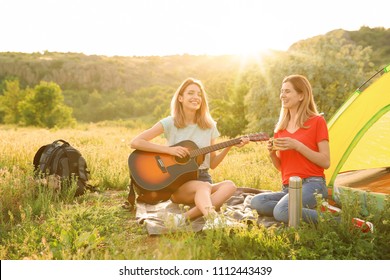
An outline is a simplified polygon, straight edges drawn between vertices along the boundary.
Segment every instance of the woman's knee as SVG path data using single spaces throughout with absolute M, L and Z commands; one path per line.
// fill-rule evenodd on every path
M 288 206 L 287 206 L 284 204 L 277 204 L 274 209 L 273 211 L 273 215 L 276 220 L 280 222 L 288 223 Z
M 237 188 L 234 182 L 229 180 L 227 180 L 223 182 L 224 184 L 223 188 L 227 191 L 225 192 L 227 192 L 232 195 L 233 194 L 236 192 Z
M 251 206 L 251 208 L 256 210 L 260 215 L 271 216 L 273 215 L 273 209 L 276 202 L 273 202 L 269 200 L 265 194 L 258 194 L 252 198 L 250 202 Z
M 232 195 L 236 192 L 237 188 L 233 181 L 227 180 L 226 180 L 219 183 L 213 185 L 212 187 L 212 191 L 213 193 L 218 191 L 218 192 L 222 191 L 227 194 Z
M 258 210 L 262 208 L 261 206 L 265 204 L 264 196 L 260 194 L 256 195 L 252 198 L 250 202 L 251 206 L 251 208 Z

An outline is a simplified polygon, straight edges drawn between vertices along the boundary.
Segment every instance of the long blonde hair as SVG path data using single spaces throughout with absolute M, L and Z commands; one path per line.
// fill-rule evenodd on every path
M 298 116 L 296 125 L 300 128 L 305 128 L 304 123 L 311 117 L 319 115 L 314 99 L 311 84 L 305 76 L 299 75 L 291 75 L 284 78 L 282 83 L 290 82 L 295 90 L 299 93 L 303 94 L 303 101 L 299 104 L 297 112 Z M 286 129 L 291 117 L 290 113 L 288 109 L 284 109 L 282 105 L 279 118 L 274 131 L 275 133 L 281 130 Z
M 199 80 L 192 78 L 186 78 L 182 83 L 176 91 L 171 101 L 171 115 L 174 119 L 174 125 L 179 128 L 183 128 L 186 126 L 184 112 L 182 105 L 182 103 L 178 101 L 178 97 L 183 94 L 186 89 L 189 85 L 195 84 L 200 88 L 202 96 L 200 109 L 196 111 L 195 122 L 200 128 L 204 129 L 211 128 L 214 121 L 213 120 L 210 114 L 209 109 L 206 92 L 203 85 Z

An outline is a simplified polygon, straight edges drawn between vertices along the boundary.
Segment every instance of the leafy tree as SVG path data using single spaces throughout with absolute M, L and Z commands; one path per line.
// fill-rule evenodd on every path
M 22 121 L 26 125 L 30 125 L 35 126 L 52 128 L 53 127 L 63 127 L 72 125 L 76 122 L 72 117 L 72 109 L 64 105 L 64 99 L 60 87 L 56 84 L 52 82 L 48 83 L 42 81 L 39 85 L 35 86 L 33 91 L 28 92 L 24 100 L 20 102 L 18 108 L 20 112 Z
M 377 69 L 386 66 L 390 63 L 390 29 L 386 29 L 382 27 L 371 28 L 366 26 L 362 26 L 359 30 L 347 32 L 355 43 L 364 47 L 371 47 L 373 51 L 372 56 L 372 61 L 377 68 Z
M 355 89 L 363 83 L 369 76 L 373 66 L 370 62 L 372 51 L 370 47 L 363 47 L 350 40 L 347 33 L 342 30 L 337 30 L 322 36 L 315 37 L 302 43 L 297 44 L 291 48 L 291 52 L 296 59 L 298 65 L 301 65 L 300 69 L 301 73 L 307 76 L 312 84 L 316 102 L 320 111 L 324 112 L 326 119 L 330 119 L 336 111 Z
M 134 102 L 133 107 L 133 112 L 130 112 L 132 117 L 145 116 L 149 115 L 153 117 L 155 122 L 162 117 L 169 115 L 171 98 L 173 97 L 175 90 L 174 88 L 165 86 L 152 86 L 139 89 L 133 93 Z
M 244 103 L 245 96 L 248 90 L 247 85 L 242 84 L 237 86 L 234 90 L 228 90 L 228 100 L 224 99 L 214 99 L 212 102 L 212 108 L 211 113 L 218 124 L 218 128 L 222 135 L 233 137 L 243 134 L 248 123 L 246 119 L 246 106 Z
M 94 90 L 89 96 L 88 101 L 85 105 L 85 106 L 81 107 L 82 114 L 80 114 L 80 120 L 86 121 L 89 122 L 94 122 L 102 120 L 100 117 L 101 109 L 104 105 L 105 103 L 103 95 L 97 90 Z
M 3 96 L 0 96 L 0 102 L 2 109 L 1 109 L 4 113 L 4 120 L 3 118 L 4 123 L 13 124 L 17 124 L 20 122 L 21 118 L 18 108 L 19 103 L 24 99 L 26 92 L 25 90 L 20 89 L 19 80 L 5 80 L 5 88 L 3 92 Z

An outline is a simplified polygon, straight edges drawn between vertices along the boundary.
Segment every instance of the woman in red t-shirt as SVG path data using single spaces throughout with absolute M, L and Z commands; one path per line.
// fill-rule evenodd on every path
M 273 164 L 281 173 L 283 186 L 281 192 L 261 193 L 252 198 L 251 204 L 252 208 L 256 209 L 260 215 L 273 216 L 277 220 L 283 222 L 288 223 L 288 190 L 289 178 L 293 176 L 299 176 L 302 180 L 303 184 L 302 191 L 302 217 L 304 221 L 317 222 L 316 199 L 316 194 L 320 194 L 326 199 L 328 195 L 324 173 L 324 169 L 328 168 L 330 164 L 330 157 L 328 131 L 326 123 L 324 119 L 318 112 L 314 101 L 311 84 L 306 77 L 299 75 L 292 75 L 287 77 L 283 80 L 280 95 L 282 106 L 278 122 L 274 132 L 274 139 L 268 143 L 269 154 Z

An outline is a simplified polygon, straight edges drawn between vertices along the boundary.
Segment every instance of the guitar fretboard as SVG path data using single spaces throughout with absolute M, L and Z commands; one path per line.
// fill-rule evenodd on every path
M 195 157 L 215 151 L 231 146 L 238 144 L 241 142 L 241 138 L 236 138 L 225 142 L 223 142 L 210 146 L 202 148 L 197 149 L 190 151 L 190 157 Z

